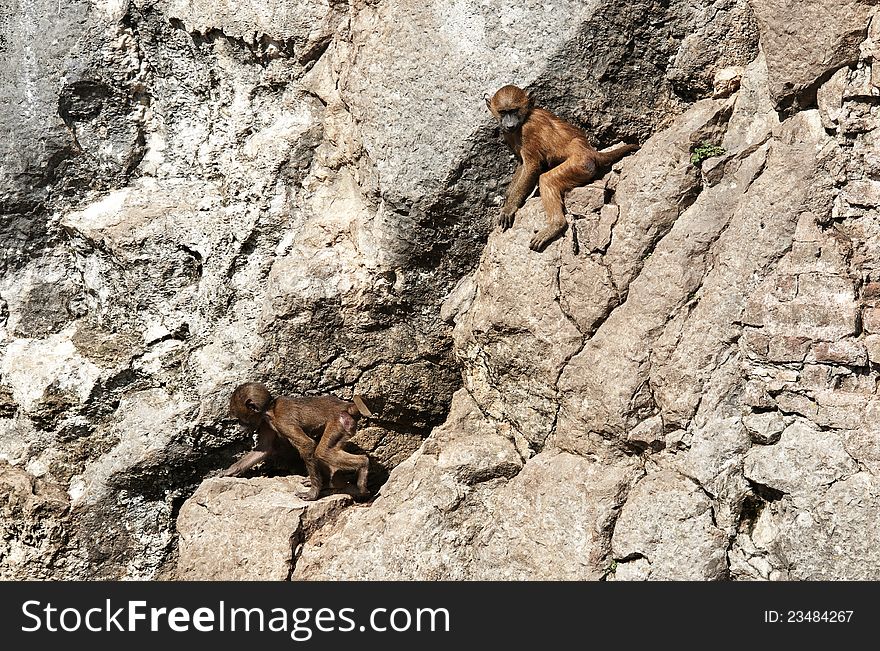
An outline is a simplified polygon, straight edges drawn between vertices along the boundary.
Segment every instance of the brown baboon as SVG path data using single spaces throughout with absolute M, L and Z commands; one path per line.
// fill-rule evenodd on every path
M 254 381 L 237 386 L 230 399 L 230 413 L 241 422 L 258 429 L 258 441 L 255 448 L 221 474 L 235 477 L 278 451 L 278 435 L 288 440 L 297 450 L 305 463 L 310 483 L 309 493 L 299 496 L 307 500 L 316 500 L 323 487 L 323 477 L 318 466 L 319 462 L 328 468 L 331 480 L 336 470 L 357 470 L 357 486 L 359 499 L 367 495 L 368 456 L 348 453 L 342 448 L 356 430 L 357 419 L 372 415 L 360 397 L 356 396 L 349 402 L 332 396 L 302 397 L 298 398 L 281 396 L 273 399 L 265 385 Z
M 498 90 L 491 99 L 486 98 L 488 108 L 498 121 L 505 141 L 519 162 L 498 218 L 498 223 L 504 231 L 512 225 L 516 211 L 522 206 L 538 184 L 547 219 L 547 226 L 534 235 L 530 243 L 531 250 L 540 251 L 566 230 L 567 225 L 564 214 L 564 195 L 571 189 L 585 184 L 595 177 L 600 168 L 609 166 L 628 153 L 639 149 L 637 145 L 623 145 L 605 153 L 598 152 L 588 141 L 584 132 L 546 110 L 534 107 L 532 100 L 522 89 L 513 85 L 507 85 Z

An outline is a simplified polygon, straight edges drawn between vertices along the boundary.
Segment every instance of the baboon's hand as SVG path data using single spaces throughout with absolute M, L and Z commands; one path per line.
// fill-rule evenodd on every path
M 500 211 L 497 218 L 497 224 L 501 229 L 503 231 L 511 227 L 513 223 L 516 210 L 503 206 Z

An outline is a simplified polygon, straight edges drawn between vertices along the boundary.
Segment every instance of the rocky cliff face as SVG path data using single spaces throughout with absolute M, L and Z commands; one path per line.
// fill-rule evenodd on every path
M 22 2 L 0 19 L 0 80 L 8 91 L 0 107 L 0 242 L 4 274 L 0 282 L 0 576 L 8 578 L 253 578 L 674 579 L 878 578 L 880 431 L 874 425 L 880 344 L 880 271 L 876 270 L 880 166 L 875 140 L 880 77 L 874 1 L 814 2 L 804 12 L 770 0 L 527 3 L 318 1 L 225 3 L 212 0 Z M 277 393 L 361 393 L 376 414 L 355 440 L 371 457 L 376 501 L 352 507 L 343 495 L 304 505 L 286 477 L 210 480 L 181 508 L 200 482 L 250 446 L 249 435 L 226 416 L 231 388 L 245 379 L 264 380 Z M 532 89 L 539 103 L 584 126 L 602 144 L 636 138 L 643 146 L 606 176 L 567 198 L 572 229 L 540 255 L 526 245 L 544 217 L 538 200 L 530 200 L 505 234 L 490 226 L 512 168 L 481 97 L 511 81 Z M 734 64 L 745 67 L 738 93 L 712 97 L 713 74 Z M 210 556 L 217 539 L 232 541 L 235 558 Z M 694 164 L 695 149 L 716 154 Z

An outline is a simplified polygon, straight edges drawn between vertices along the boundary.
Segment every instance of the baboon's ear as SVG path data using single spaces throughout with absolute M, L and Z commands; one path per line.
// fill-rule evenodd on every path
M 255 404 L 252 399 L 247 399 L 245 403 L 245 406 L 252 411 L 257 412 L 259 412 L 259 410 Z
M 484 93 L 484 100 L 486 104 L 487 108 L 491 108 L 491 99 L 488 93 Z

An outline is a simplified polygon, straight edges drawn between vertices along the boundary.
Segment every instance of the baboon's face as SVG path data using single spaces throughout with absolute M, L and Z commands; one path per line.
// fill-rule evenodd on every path
M 519 129 L 527 118 L 532 106 L 531 100 L 523 90 L 513 85 L 508 85 L 498 90 L 491 99 L 487 99 L 487 106 L 498 121 L 503 132 L 508 133 Z
M 501 111 L 500 123 L 502 131 L 507 132 L 513 131 L 520 127 L 523 121 L 520 116 L 520 112 L 517 110 L 507 110 L 505 111 Z

